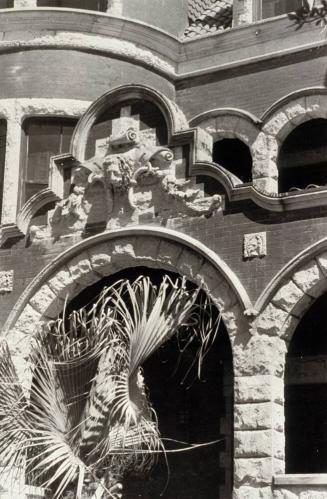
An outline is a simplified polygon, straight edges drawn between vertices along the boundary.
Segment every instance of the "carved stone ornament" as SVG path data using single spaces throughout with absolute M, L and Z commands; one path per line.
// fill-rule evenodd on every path
M 13 288 L 13 283 L 14 271 L 12 270 L 8 270 L 6 271 L 1 271 L 0 274 L 0 294 L 12 292 Z
M 125 109 L 124 119 L 120 118 L 119 125 L 113 122 L 113 134 L 107 139 L 97 140 L 95 157 L 80 163 L 70 155 L 71 173 L 71 192 L 66 198 L 58 202 L 52 216 L 50 223 L 51 234 L 53 237 L 90 230 L 94 227 L 110 229 L 141 223 L 165 224 L 170 218 L 183 217 L 210 216 L 222 207 L 221 196 L 205 196 L 203 184 L 196 184 L 195 179 L 186 180 L 185 163 L 181 170 L 182 160 L 175 161 L 173 152 L 166 147 L 156 145 L 157 141 L 155 131 L 151 129 L 139 130 L 137 120 L 127 114 Z M 35 242 L 46 237 L 46 232 L 33 227 L 30 233 L 31 239 Z
M 267 255 L 266 232 L 262 232 L 258 233 L 244 234 L 244 250 L 243 255 L 245 259 L 251 259 L 257 257 L 263 257 Z

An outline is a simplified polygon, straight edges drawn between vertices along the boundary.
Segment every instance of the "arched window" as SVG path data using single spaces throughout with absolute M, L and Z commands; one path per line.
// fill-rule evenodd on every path
M 281 148 L 278 160 L 279 178 L 279 192 L 285 192 L 291 190 L 295 190 L 325 186 L 327 183 L 327 119 L 313 119 L 302 124 L 295 128 L 286 138 Z
M 86 159 L 93 157 L 96 153 L 97 147 L 106 142 L 109 137 L 117 135 L 121 131 L 125 131 L 129 128 L 133 128 L 138 132 L 140 136 L 147 137 L 150 143 L 152 140 L 154 145 L 166 145 L 168 141 L 168 133 L 165 119 L 162 113 L 155 104 L 148 101 L 132 99 L 134 100 L 128 100 L 122 103 L 112 106 L 101 115 L 93 126 L 89 135 L 86 150 Z
M 213 161 L 224 167 L 227 170 L 240 179 L 244 183 L 252 181 L 252 157 L 248 146 L 238 139 L 223 139 L 214 143 L 213 148 Z
M 107 9 L 107 0 L 37 0 L 37 7 L 56 7 L 78 9 L 89 10 L 105 12 Z
M 23 205 L 28 199 L 41 190 L 47 187 L 49 182 L 49 165 L 51 156 L 69 151 L 71 137 L 77 122 L 77 119 L 55 118 L 30 118 L 25 121 L 23 129 L 25 135 L 25 139 L 23 159 L 23 183 L 21 191 L 21 205 Z
M 327 343 L 326 324 L 327 294 L 323 294 L 312 306 L 300 322 L 291 341 L 286 361 L 285 386 L 285 425 L 286 447 L 286 473 L 327 473 Z
M 0 120 L 0 222 L 1 224 L 2 204 L 3 199 L 4 181 L 5 160 L 6 150 L 6 143 L 7 125 L 6 120 Z

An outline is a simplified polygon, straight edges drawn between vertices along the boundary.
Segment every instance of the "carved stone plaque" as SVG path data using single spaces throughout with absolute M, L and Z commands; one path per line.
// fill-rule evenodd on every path
M 258 233 L 244 234 L 243 255 L 245 259 L 249 259 L 257 257 L 263 257 L 267 255 L 266 232 L 262 232 Z
M 0 274 L 0 293 L 7 293 L 12 292 L 13 288 L 13 281 L 14 271 L 12 270 L 9 270 L 5 271 L 1 271 Z

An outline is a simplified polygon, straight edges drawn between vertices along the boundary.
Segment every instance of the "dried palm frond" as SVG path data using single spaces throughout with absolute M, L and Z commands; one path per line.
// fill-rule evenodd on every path
M 52 490 L 55 498 L 62 497 L 67 489 L 74 487 L 76 499 L 81 497 L 83 486 L 92 479 L 110 496 L 109 489 L 130 470 L 141 472 L 150 470 L 164 446 L 159 433 L 156 415 L 147 396 L 141 366 L 158 348 L 175 334 L 188 330 L 189 342 L 196 338 L 199 343 L 198 359 L 199 369 L 218 329 L 220 316 L 212 314 L 211 301 L 199 299 L 199 289 L 189 289 L 185 279 L 172 280 L 166 275 L 159 286 L 155 286 L 148 277 L 140 277 L 132 283 L 125 279 L 105 288 L 93 303 L 51 322 L 33 339 L 29 362 L 34 376 L 29 401 L 23 395 L 8 349 L 4 344 L 0 345 L 0 372 L 3 382 L 0 386 L 0 461 L 10 466 L 19 465 L 22 459 L 26 459 L 26 470 L 30 480 Z

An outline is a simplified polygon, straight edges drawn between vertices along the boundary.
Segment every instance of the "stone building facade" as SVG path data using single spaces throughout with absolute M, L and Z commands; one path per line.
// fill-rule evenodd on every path
M 326 37 L 320 26 L 305 25 L 298 31 L 286 13 L 299 6 L 295 2 L 240 0 L 127 0 L 84 1 L 0 0 L 0 132 L 0 328 L 9 345 L 23 384 L 29 385 L 25 359 L 38 324 L 59 316 L 67 298 L 72 299 L 106 279 L 130 269 L 160 273 L 171 272 L 202 286 L 222 315 L 229 353 L 219 359 L 221 400 L 215 407 L 217 434 L 224 439 L 224 447 L 217 450 L 219 461 L 208 492 L 201 484 L 187 497 L 232 499 L 327 499 L 327 402 L 323 392 L 327 387 L 327 352 L 323 321 L 327 289 L 327 190 L 326 164 L 327 138 Z M 42 491 L 25 484 L 23 476 L 11 486 L 3 480 L 0 497 L 42 497 Z M 174 491 L 162 496 L 184 499 L 183 492 Z

